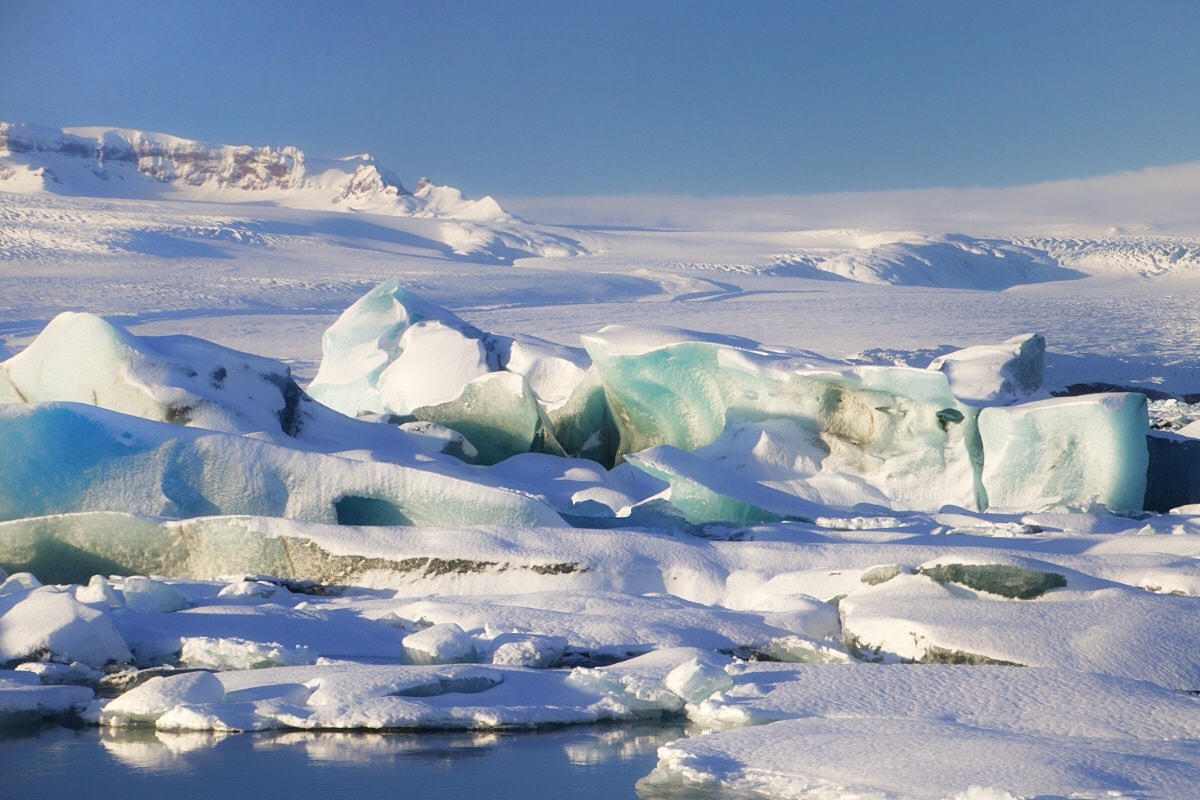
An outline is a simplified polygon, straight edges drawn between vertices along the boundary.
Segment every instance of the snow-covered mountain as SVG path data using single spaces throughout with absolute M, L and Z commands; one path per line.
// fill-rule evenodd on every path
M 599 198 L 579 209 L 588 230 L 543 225 L 509 213 L 489 196 L 470 201 L 457 189 L 420 178 L 411 192 L 394 173 L 366 154 L 337 158 L 312 158 L 296 147 L 209 144 L 168 134 L 99 127 L 55 128 L 0 122 L 0 193 L 25 195 L 18 201 L 0 203 L 0 261 L 57 254 L 128 257 L 129 253 L 181 256 L 209 253 L 232 257 L 228 243 L 279 247 L 285 239 L 343 230 L 341 214 L 321 222 L 266 218 L 268 209 L 372 214 L 387 230 L 369 238 L 434 256 L 497 264 L 538 257 L 544 264 L 581 255 L 603 256 L 604 269 L 622 273 L 646 266 L 645 252 L 661 249 L 670 257 L 648 259 L 654 270 L 770 275 L 883 285 L 1001 291 L 1018 286 L 1076 280 L 1090 276 L 1154 278 L 1200 275 L 1200 223 L 1184 224 L 1188 213 L 1169 214 L 1146 198 L 1164 196 L 1191 207 L 1200 179 L 1190 165 L 1078 182 L 1079 186 L 1056 183 L 1015 189 L 880 193 L 809 198 L 720 198 L 721 215 L 713 217 L 710 199 L 660 198 L 658 215 L 670 213 L 675 234 L 640 221 L 623 230 L 598 231 L 592 223 L 638 215 L 639 197 Z M 97 210 L 96 201 L 136 201 Z M 1143 220 L 1133 225 L 1106 225 L 1126 218 Z M 738 215 L 751 212 L 755 223 L 748 226 Z M 853 220 L 856 224 L 839 228 L 828 223 Z M 1029 210 L 1046 223 L 1031 224 Z
M 459 190 L 421 178 L 414 192 L 405 188 L 398 177 L 366 154 L 334 159 L 312 158 L 294 146 L 270 147 L 210 144 L 165 134 L 117 128 L 79 127 L 58 129 L 0 121 L 0 188 L 16 191 L 42 191 L 58 194 L 145 199 L 188 199 L 225 202 L 270 201 L 282 206 L 496 222 L 512 219 L 491 196 L 469 201 Z

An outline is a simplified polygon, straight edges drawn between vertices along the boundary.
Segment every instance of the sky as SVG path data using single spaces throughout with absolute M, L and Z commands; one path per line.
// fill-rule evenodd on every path
M 95 125 L 158 131 L 215 143 L 298 146 L 314 157 L 369 152 L 411 187 L 422 174 L 476 196 L 655 195 L 742 196 L 1013 185 L 1078 178 L 1200 160 L 1200 59 L 1195 55 L 1200 5 L 1192 0 L 996 0 L 856 2 L 665 0 L 454 0 L 327 2 L 292 0 L 0 0 L 0 120 L 61 127 Z

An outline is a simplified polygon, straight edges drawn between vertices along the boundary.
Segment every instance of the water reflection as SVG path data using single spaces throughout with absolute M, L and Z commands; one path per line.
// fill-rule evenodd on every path
M 223 739 L 235 734 L 219 733 L 179 733 L 161 732 L 148 728 L 134 729 L 105 729 L 100 732 L 100 745 L 120 763 L 141 771 L 186 771 L 190 769 L 188 755 L 194 751 L 212 747 Z
M 117 796 L 152 791 L 183 800 L 243 792 L 251 784 L 284 794 L 328 792 L 390 796 L 402 785 L 406 798 L 479 795 L 498 800 L 505 798 L 594 798 L 636 800 L 635 784 L 655 767 L 657 748 L 686 734 L 682 725 L 655 724 L 576 727 L 520 733 L 362 733 L 356 732 L 168 733 L 145 729 L 110 730 L 53 728 L 0 738 L 0 772 L 13 795 L 62 796 L 66 793 L 86 792 L 92 796 Z

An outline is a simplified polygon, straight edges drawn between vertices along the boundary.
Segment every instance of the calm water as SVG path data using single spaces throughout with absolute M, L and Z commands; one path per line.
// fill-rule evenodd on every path
M 360 796 L 418 798 L 478 797 L 565 800 L 569 798 L 637 799 L 634 784 L 656 765 L 656 748 L 684 734 L 680 726 L 639 726 L 570 728 L 546 732 L 507 734 L 457 734 L 283 733 L 223 735 L 158 733 L 151 730 L 115 731 L 53 727 L 35 731 L 0 733 L 0 784 L 3 797 L 169 797 L 173 800 L 196 798 L 272 796 L 283 797 Z

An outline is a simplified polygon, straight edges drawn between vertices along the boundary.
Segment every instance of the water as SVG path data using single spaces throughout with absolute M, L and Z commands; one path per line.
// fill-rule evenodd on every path
M 684 734 L 683 727 L 656 724 L 641 726 L 605 726 L 510 734 L 352 733 L 167 734 L 148 730 L 108 730 L 50 727 L 35 731 L 0 733 L 0 781 L 3 797 L 168 797 L 174 800 L 231 797 L 349 797 L 458 798 L 582 800 L 588 798 L 636 799 L 635 783 L 654 768 L 657 748 Z

